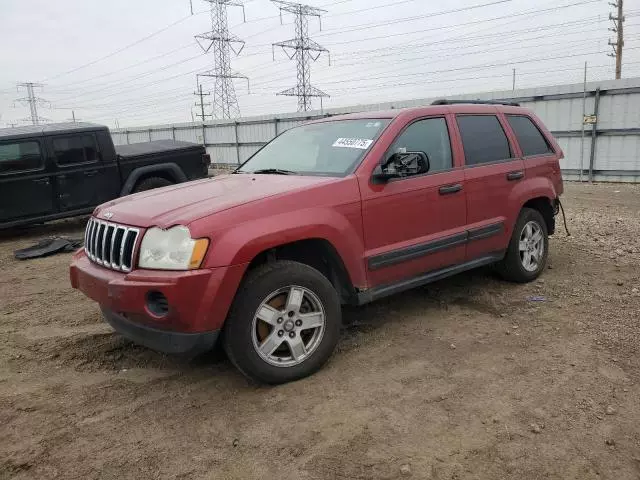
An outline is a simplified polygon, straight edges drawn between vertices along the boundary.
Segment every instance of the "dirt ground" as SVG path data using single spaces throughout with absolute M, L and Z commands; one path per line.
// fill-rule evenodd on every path
M 343 339 L 328 365 L 313 377 L 277 388 L 249 384 L 220 354 L 194 360 L 163 356 L 125 341 L 104 324 L 96 305 L 68 286 L 69 254 L 25 262 L 14 260 L 11 252 L 47 235 L 82 236 L 83 220 L 64 222 L 3 236 L 0 246 L 0 479 L 145 479 L 149 478 L 210 479 L 395 479 L 640 479 L 640 186 L 567 184 L 564 198 L 571 238 L 560 228 L 551 241 L 550 266 L 539 281 L 524 286 L 500 282 L 487 270 L 460 276 L 347 312 Z

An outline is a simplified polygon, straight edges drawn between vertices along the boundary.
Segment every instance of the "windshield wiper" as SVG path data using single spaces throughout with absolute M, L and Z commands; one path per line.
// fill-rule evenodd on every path
M 261 169 L 253 171 L 252 173 L 257 174 L 269 174 L 288 175 L 292 175 L 296 174 L 296 172 L 288 170 L 275 168 L 264 168 L 266 169 Z

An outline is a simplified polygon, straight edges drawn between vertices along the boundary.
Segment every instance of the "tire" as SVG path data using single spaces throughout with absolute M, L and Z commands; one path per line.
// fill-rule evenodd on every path
M 525 283 L 530 282 L 538 278 L 546 266 L 549 248 L 549 240 L 547 226 L 542 214 L 536 210 L 523 207 L 516 223 L 505 257 L 498 265 L 498 273 L 506 280 L 518 283 Z M 532 233 L 538 232 L 542 235 L 539 241 L 532 240 L 538 235 L 533 235 L 531 239 L 527 238 L 526 228 L 532 227 Z M 525 251 L 521 252 L 521 240 L 525 241 Z M 533 256 L 529 257 L 530 252 Z
M 132 193 L 136 193 L 151 190 L 157 188 L 173 185 L 173 182 L 161 177 L 150 177 L 143 180 L 137 184 Z
M 269 384 L 280 384 L 292 381 L 311 375 L 322 367 L 330 357 L 339 339 L 341 323 L 341 304 L 338 294 L 330 282 L 318 271 L 304 264 L 291 261 L 278 261 L 261 266 L 250 272 L 237 293 L 223 329 L 223 346 L 231 362 L 247 377 L 257 382 Z M 323 313 L 322 327 L 303 328 L 320 322 Z

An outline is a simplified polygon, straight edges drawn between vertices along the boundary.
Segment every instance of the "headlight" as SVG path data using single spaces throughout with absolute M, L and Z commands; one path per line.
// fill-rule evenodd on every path
M 140 255 L 138 264 L 140 268 L 167 270 L 186 270 L 199 268 L 205 256 L 209 243 L 208 239 L 192 239 L 188 228 L 184 226 L 176 226 L 165 230 L 155 227 L 148 229 L 143 238 L 140 249 Z

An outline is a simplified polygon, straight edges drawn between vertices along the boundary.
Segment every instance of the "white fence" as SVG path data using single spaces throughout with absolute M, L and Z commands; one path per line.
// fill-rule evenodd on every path
M 447 99 L 510 100 L 536 111 L 558 140 L 566 156 L 561 165 L 566 179 L 579 179 L 581 167 L 584 180 L 640 182 L 640 78 L 588 83 L 585 101 L 583 85 L 578 84 L 452 96 Z M 222 121 L 151 126 L 143 128 L 121 129 L 111 130 L 115 145 L 162 139 L 174 139 L 204 144 L 214 164 L 238 164 L 247 159 L 264 144 L 283 131 L 311 119 L 344 113 L 379 110 L 428 105 L 434 98 L 363 105 L 328 110 L 324 112 L 313 112 L 241 118 L 234 122 Z M 586 124 L 583 139 L 583 102 L 585 102 L 585 111 L 594 123 Z

